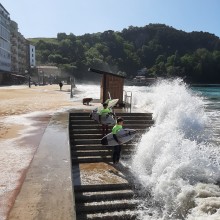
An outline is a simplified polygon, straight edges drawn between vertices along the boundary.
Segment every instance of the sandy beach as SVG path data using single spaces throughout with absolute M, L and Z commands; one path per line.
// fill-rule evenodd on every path
M 64 111 L 77 106 L 82 108 L 83 106 L 81 102 L 73 101 L 70 97 L 70 85 L 64 85 L 61 92 L 58 85 L 36 86 L 29 88 L 25 86 L 20 86 L 0 87 L 0 168 L 1 171 L 0 176 L 0 220 L 6 219 L 7 214 L 12 206 L 24 180 L 26 172 L 40 143 L 42 135 L 43 135 L 52 115 L 58 111 Z

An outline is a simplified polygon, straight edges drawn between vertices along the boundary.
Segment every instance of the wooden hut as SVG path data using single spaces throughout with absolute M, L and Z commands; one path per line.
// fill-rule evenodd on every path
M 103 102 L 106 101 L 109 97 L 109 92 L 111 96 L 111 99 L 119 99 L 118 104 L 120 105 L 118 106 L 123 106 L 123 99 L 124 81 L 125 77 L 123 76 L 112 73 L 94 69 L 90 68 L 89 67 L 89 71 L 94 72 L 100 74 L 102 74 L 101 85 L 100 99 L 102 103 Z

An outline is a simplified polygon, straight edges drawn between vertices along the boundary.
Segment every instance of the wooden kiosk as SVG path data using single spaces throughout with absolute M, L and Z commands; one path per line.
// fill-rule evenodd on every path
M 124 81 L 125 77 L 123 76 L 112 73 L 99 70 L 91 68 L 90 67 L 88 71 L 94 72 L 100 74 L 102 74 L 101 86 L 100 99 L 102 103 L 108 99 L 109 97 L 108 93 L 110 93 L 112 99 L 119 99 L 118 103 L 121 107 L 124 105 L 123 100 Z

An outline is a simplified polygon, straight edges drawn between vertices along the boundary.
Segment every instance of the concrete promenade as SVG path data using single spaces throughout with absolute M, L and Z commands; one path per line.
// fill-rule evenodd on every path
M 31 220 L 35 219 L 42 220 L 75 220 L 75 215 L 74 200 L 72 187 L 71 172 L 71 163 L 69 143 L 68 124 L 68 112 L 63 113 L 58 113 L 53 116 L 52 117 L 48 125 L 42 138 L 38 149 L 29 168 L 20 192 L 10 213 L 8 219 L 11 220 Z

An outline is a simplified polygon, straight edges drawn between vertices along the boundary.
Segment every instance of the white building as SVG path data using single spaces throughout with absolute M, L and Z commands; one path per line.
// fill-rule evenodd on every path
M 31 45 L 29 45 L 29 50 L 30 58 L 29 56 L 30 62 L 30 66 L 34 66 L 35 68 L 36 64 L 36 59 L 35 50 L 35 46 Z
M 30 72 L 32 67 L 32 72 L 36 65 L 35 50 L 35 46 L 31 45 L 29 41 L 25 39 L 25 38 L 18 30 L 18 24 L 10 19 L 10 15 L 8 11 L 3 7 L 0 2 L 0 84 L 6 81 L 9 83 L 12 81 L 12 76 L 20 77 L 25 74 L 26 70 Z
M 1 3 L 0 4 L 0 73 L 9 72 L 11 71 L 11 54 L 10 37 L 10 15 L 7 10 L 3 7 Z

